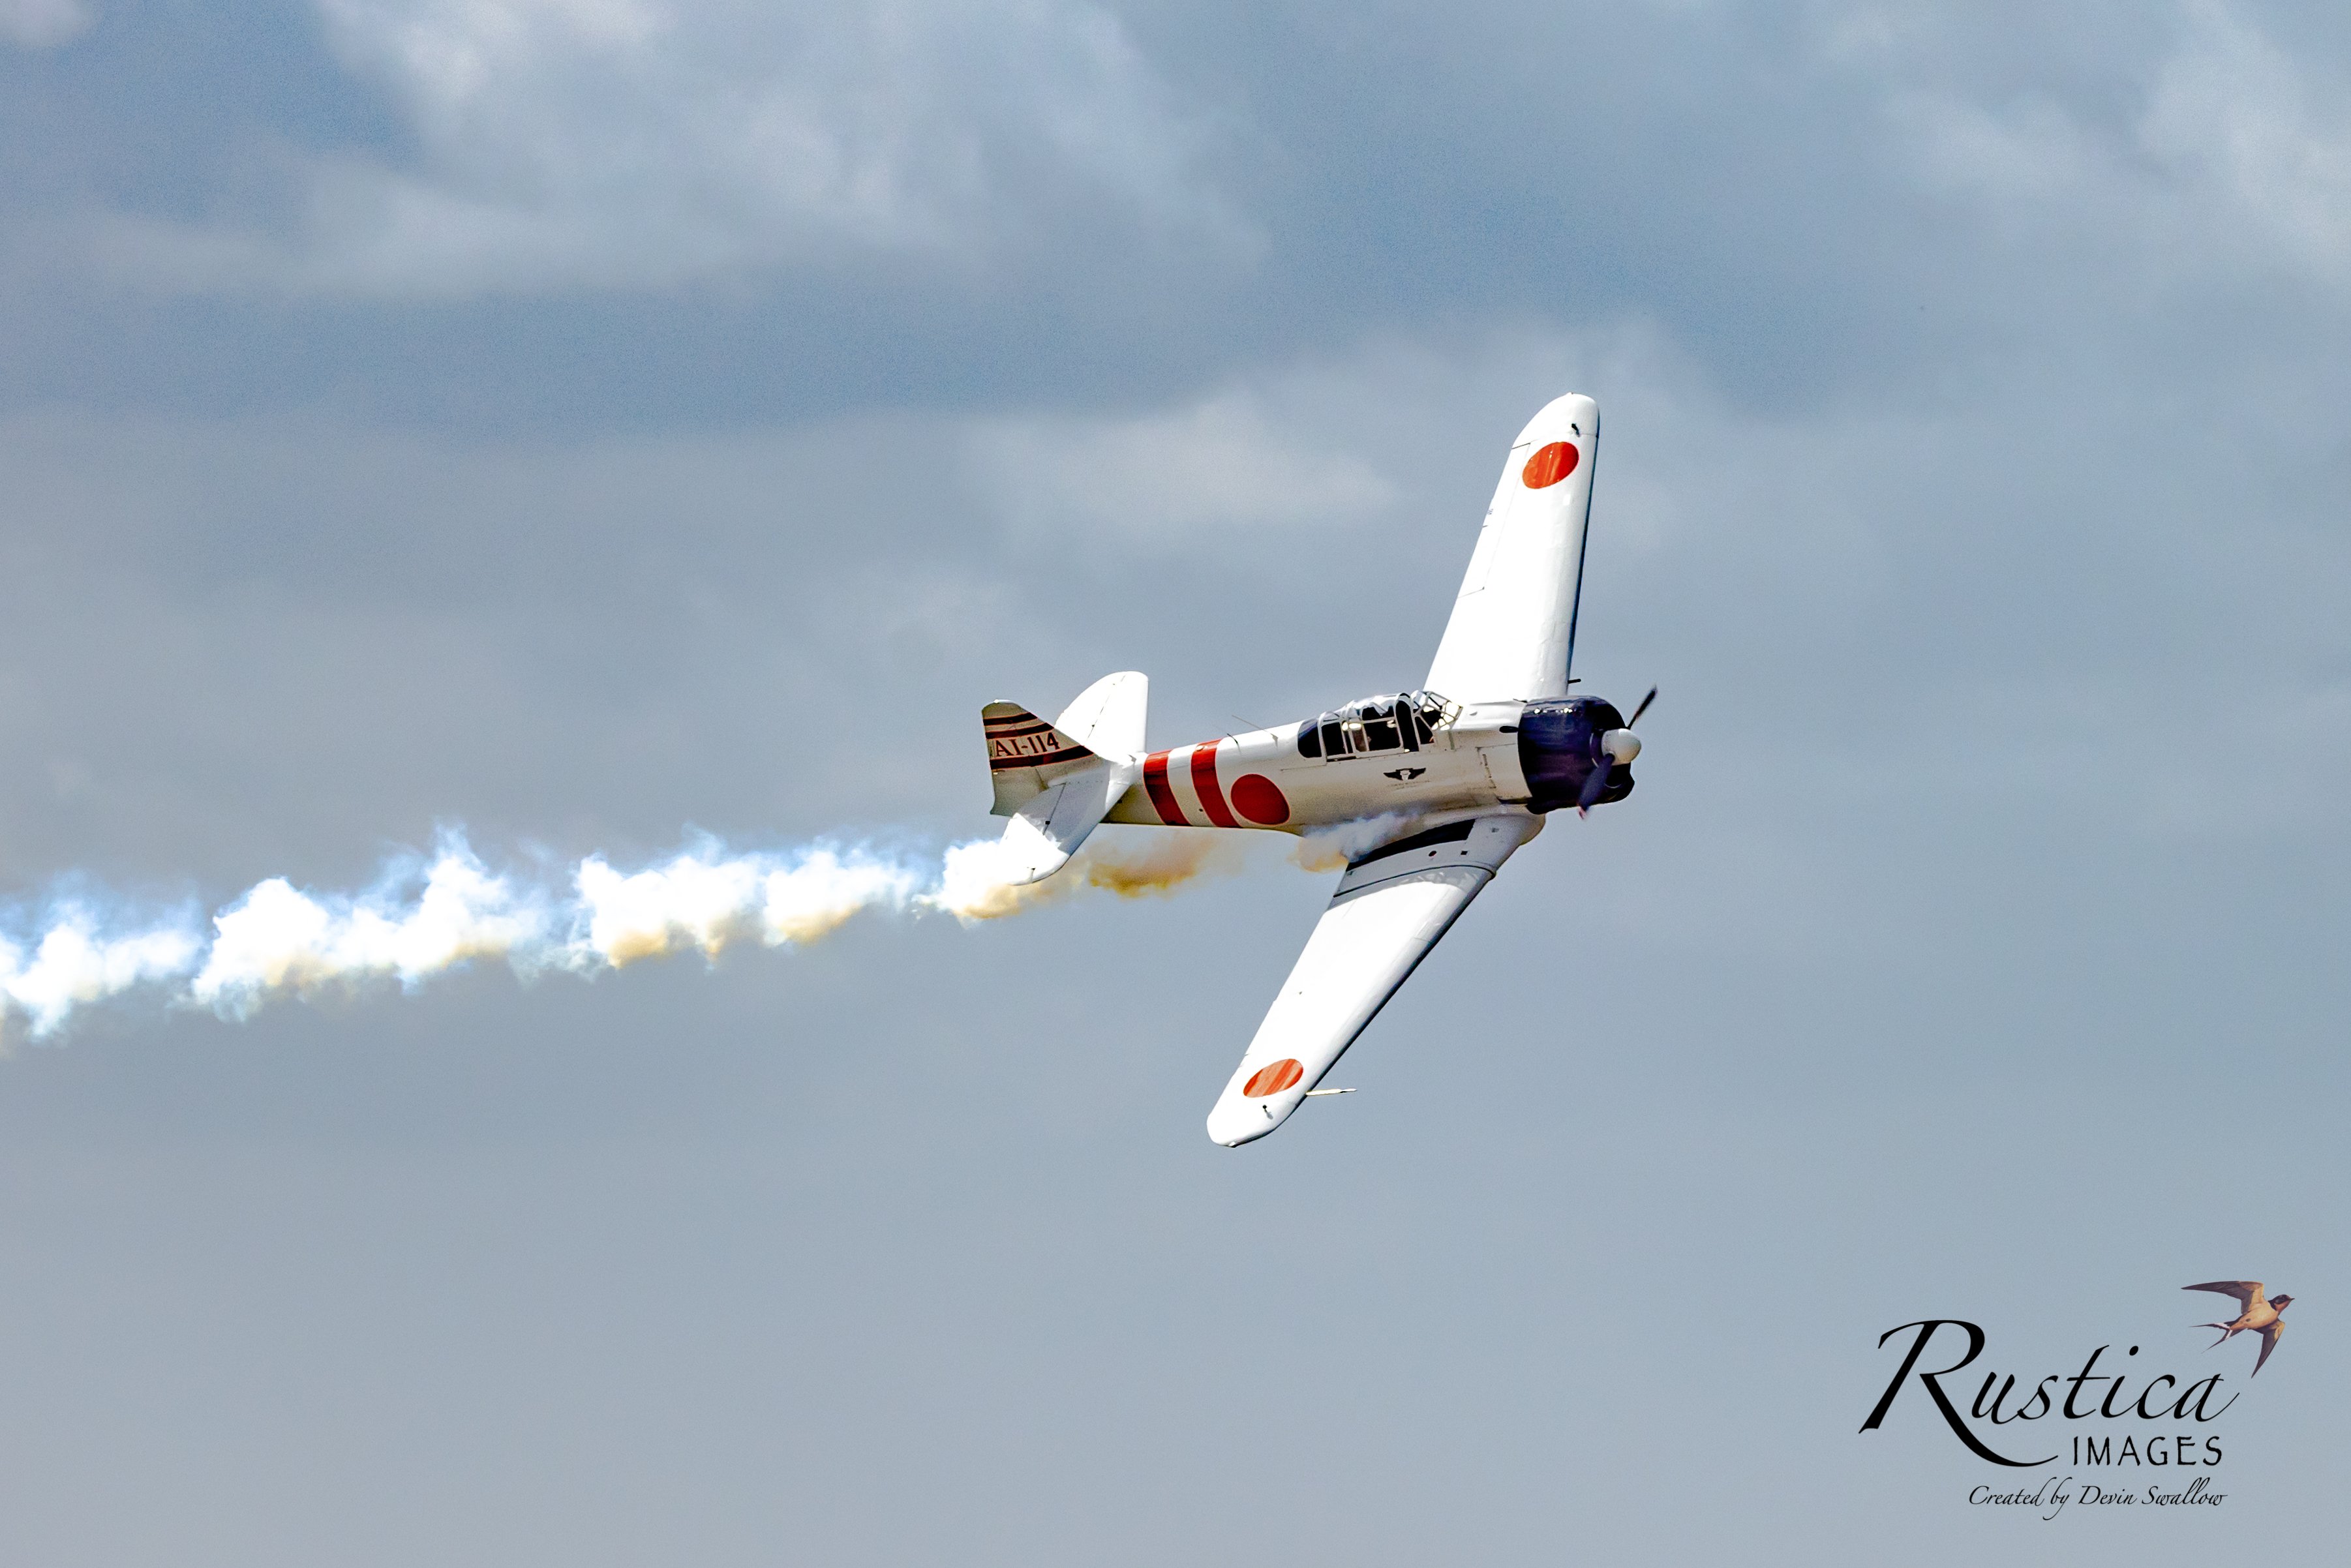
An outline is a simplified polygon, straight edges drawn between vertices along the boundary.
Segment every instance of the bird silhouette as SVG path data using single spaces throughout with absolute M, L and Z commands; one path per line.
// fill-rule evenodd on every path
M 2213 1291 L 2236 1298 L 2243 1312 L 2232 1322 L 2195 1325 L 2221 1329 L 2221 1338 L 2214 1342 L 2215 1347 L 2240 1332 L 2258 1333 L 2264 1342 L 2254 1369 L 2254 1376 L 2274 1349 L 2282 1330 L 2281 1314 L 2294 1298 L 2285 1294 L 2266 1300 L 2261 1281 L 2241 1281 L 2210 1282 L 2187 1286 L 2183 1290 Z

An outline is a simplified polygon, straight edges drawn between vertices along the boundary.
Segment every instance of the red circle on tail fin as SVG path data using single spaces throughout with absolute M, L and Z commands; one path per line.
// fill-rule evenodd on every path
M 1262 775 L 1248 774 L 1236 780 L 1228 793 L 1234 810 L 1244 819 L 1261 825 L 1274 825 L 1287 821 L 1290 814 L 1289 803 L 1280 788 Z
M 1294 1086 L 1302 1077 L 1302 1064 L 1295 1059 L 1284 1059 L 1262 1068 L 1248 1081 L 1243 1089 L 1245 1097 L 1263 1098 Z
M 1544 488 L 1562 481 L 1573 472 L 1580 459 L 1578 448 L 1571 443 L 1558 442 L 1542 446 L 1529 459 L 1522 471 L 1523 483 L 1530 488 Z

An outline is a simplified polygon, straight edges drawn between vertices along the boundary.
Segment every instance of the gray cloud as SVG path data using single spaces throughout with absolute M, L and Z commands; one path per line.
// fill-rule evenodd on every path
M 851 10 L 813 21 L 620 9 L 349 8 L 284 39 L 269 97 L 239 121 L 184 84 L 193 137 L 141 153 L 179 178 L 124 194 L 27 166 L 15 182 L 17 341 L 0 396 L 117 401 L 181 412 L 351 402 L 407 424 L 517 430 L 774 421 L 914 403 L 1133 414 L 1207 395 L 1243 361 L 1270 371 L 1448 321 L 1580 331 L 1640 319 L 1746 401 L 1905 398 L 1942 366 L 2065 339 L 2116 354 L 2248 358 L 2345 304 L 2332 258 L 2344 192 L 2329 41 L 2309 18 L 2236 7 L 2050 16 L 1990 32 L 1942 13 L 1826 5 L 1780 17 L 1667 8 L 1523 15 L 1503 6 L 1381 19 L 1314 9 L 1250 23 L 1217 12 Z M 58 69 L 26 76 L 16 133 L 103 150 L 131 133 Z M 194 47 L 144 22 L 114 47 L 176 89 L 171 62 Z M 770 100 L 810 138 L 808 158 L 768 157 L 753 125 Z M 179 278 L 196 297 L 122 288 L 126 276 Z
M 1995 222 L 2028 230 L 2055 228 L 2088 244 L 2142 286 L 2192 284 L 2215 276 L 2304 276 L 2339 293 L 2351 277 L 2343 268 L 2351 233 L 2351 118 L 2329 110 L 2344 95 L 2326 61 L 2292 58 L 2242 10 L 2207 0 L 2183 8 L 2170 31 L 2170 47 L 2116 107 L 2089 105 L 2039 92 L 2002 100 L 1927 88 L 1895 94 L 1891 117 L 1909 134 L 1926 177 L 1983 202 Z
M 0 0 L 0 40 L 31 49 L 53 48 L 64 45 L 87 31 L 96 21 L 96 10 L 84 0 Z
M 773 7 L 626 0 L 534 4 L 326 0 L 320 8 L 327 40 L 340 66 L 378 88 L 402 116 L 411 155 L 397 162 L 345 150 L 289 156 L 288 219 L 271 227 L 120 215 L 99 229 L 102 257 L 126 277 L 173 288 L 433 299 L 651 287 L 870 253 L 917 252 L 952 269 L 1028 246 L 1028 228 L 1097 210 L 1217 246 L 1246 239 L 1199 166 L 1207 132 L 1137 52 L 1114 16 L 1087 3 Z

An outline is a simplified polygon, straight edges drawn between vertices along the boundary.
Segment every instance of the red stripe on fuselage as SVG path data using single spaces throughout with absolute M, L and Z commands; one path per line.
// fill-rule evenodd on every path
M 1169 752 L 1164 750 L 1146 757 L 1144 768 L 1144 779 L 1149 799 L 1165 824 L 1176 826 L 1189 825 L 1168 781 L 1167 775 Z
M 1234 828 L 1239 825 L 1228 807 L 1217 775 L 1216 757 L 1220 742 L 1209 742 L 1195 746 L 1191 758 L 1191 778 L 1202 808 L 1213 825 L 1221 828 Z

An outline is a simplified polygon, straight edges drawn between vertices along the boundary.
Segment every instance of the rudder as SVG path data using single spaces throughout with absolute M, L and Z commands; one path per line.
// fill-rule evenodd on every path
M 981 711 L 994 796 L 991 814 L 1008 817 L 1076 767 L 1097 759 L 1098 753 L 1016 703 L 1001 701 L 987 704 Z

